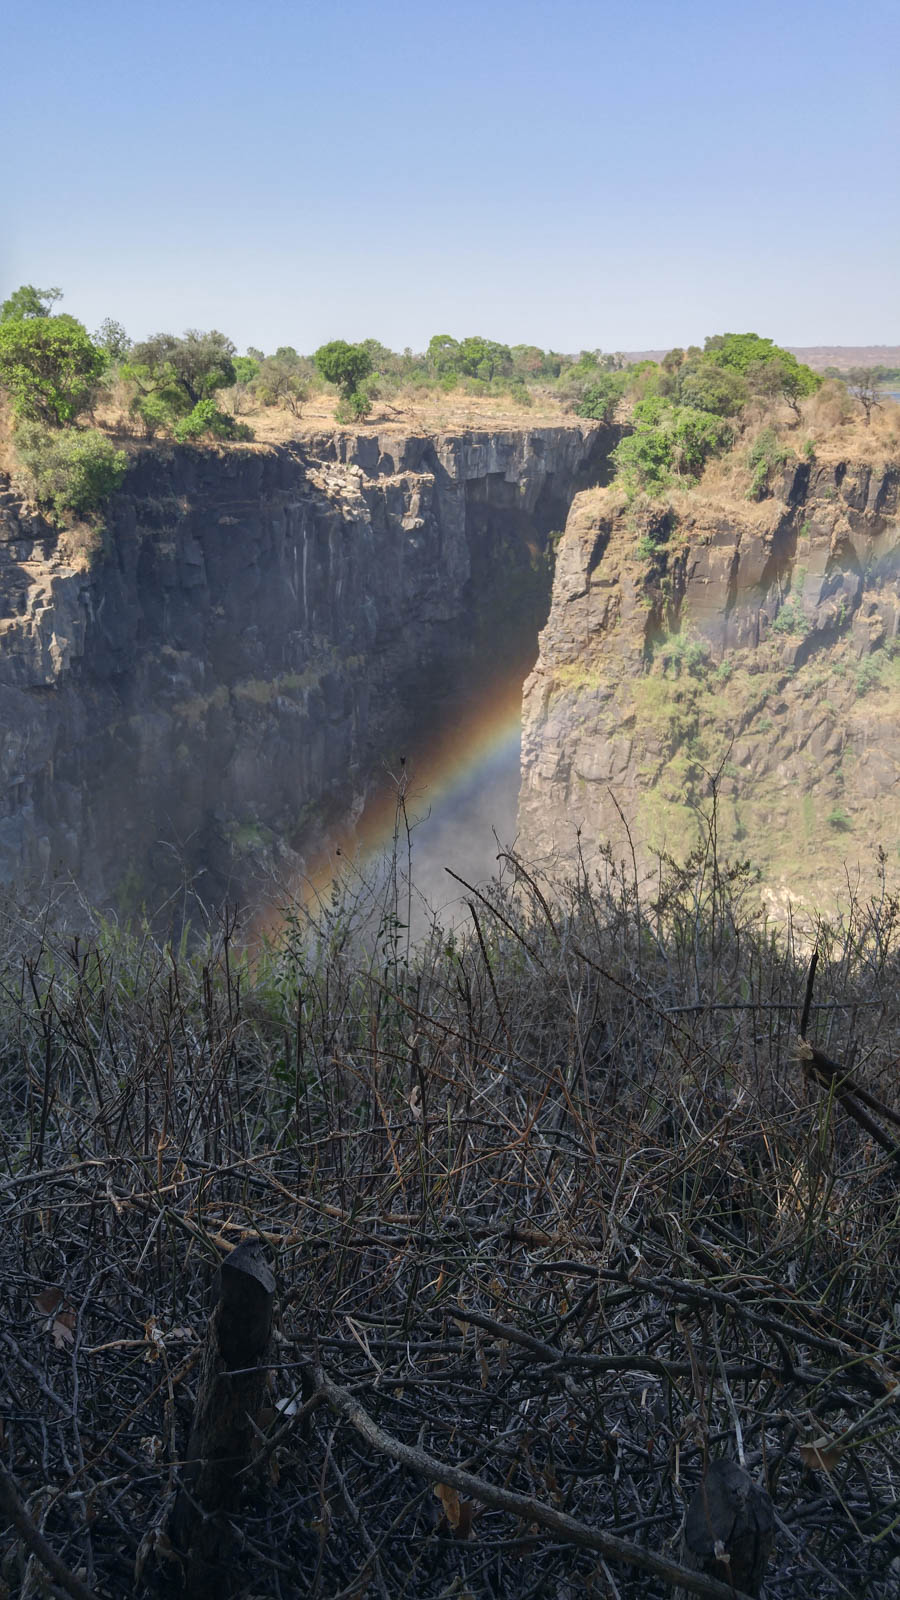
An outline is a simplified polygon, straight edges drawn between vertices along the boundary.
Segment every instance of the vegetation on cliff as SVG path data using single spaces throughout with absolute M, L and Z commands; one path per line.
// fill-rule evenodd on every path
M 642 861 L 654 847 L 684 855 L 703 834 L 703 806 L 716 783 L 722 838 L 760 869 L 761 891 L 782 915 L 797 901 L 809 908 L 832 905 L 850 870 L 872 887 L 883 847 L 892 866 L 896 862 L 900 783 L 900 598 L 897 590 L 900 411 L 891 403 L 867 411 L 849 386 L 832 379 L 819 380 L 754 336 L 728 337 L 686 355 L 679 351 L 629 377 L 632 430 L 615 449 L 616 481 L 576 503 L 558 555 L 555 597 L 534 677 L 527 686 L 521 823 L 526 848 L 544 858 L 557 851 L 570 860 L 578 826 L 588 852 L 621 835 L 623 813 L 633 829 Z M 703 398 L 709 410 L 685 403 Z
M 109 927 L 78 937 L 4 907 L 0 964 L 0 1203 L 6 1320 L 0 1332 L 2 1504 L 18 1509 L 0 1573 L 11 1594 L 37 1588 L 43 1549 L 98 1597 L 140 1593 L 178 1568 L 163 1518 L 186 1458 L 211 1282 L 221 1258 L 245 1236 L 264 1244 L 275 1271 L 279 1331 L 265 1358 L 272 1392 L 254 1417 L 245 1493 L 217 1527 L 215 1592 L 298 1598 L 309 1593 L 534 1596 L 608 1591 L 663 1600 L 672 1586 L 728 1600 L 733 1586 L 683 1572 L 678 1538 L 685 1510 L 710 1458 L 739 1460 L 771 1493 L 778 1524 L 766 1592 L 785 1600 L 883 1597 L 899 1547 L 894 1490 L 900 1345 L 894 1280 L 898 1218 L 895 1061 L 900 1045 L 898 906 L 889 894 L 818 930 L 819 975 L 807 984 L 808 954 L 747 910 L 747 873 L 716 858 L 712 814 L 706 844 L 682 870 L 662 861 L 653 894 L 639 895 L 630 871 L 578 872 L 554 901 L 521 863 L 509 862 L 507 882 L 471 896 L 471 932 L 440 933 L 410 952 L 401 881 L 332 898 L 311 918 L 292 912 L 281 937 L 249 959 L 228 919 L 195 954 Z M 798 1031 L 820 1053 L 797 1061 Z
M 281 412 L 295 425 L 312 395 L 338 394 L 332 417 L 339 423 L 361 423 L 379 401 L 383 415 L 428 393 L 504 397 L 513 408 L 548 402 L 604 424 L 617 420 L 629 428 L 614 455 L 620 481 L 630 495 L 663 495 L 670 486 L 698 480 L 708 462 L 745 438 L 777 422 L 780 406 L 799 424 L 802 406 L 823 381 L 788 351 L 753 333 L 711 335 L 703 348 L 673 349 L 659 362 L 644 360 L 629 365 L 621 354 L 585 350 L 569 356 L 525 344 L 510 346 L 479 336 L 435 335 L 422 354 L 393 352 L 373 338 L 355 344 L 334 339 L 307 358 L 285 344 L 269 355 L 253 347 L 240 356 L 233 342 L 219 330 L 159 333 L 134 345 L 122 325 L 108 317 L 92 339 L 77 319 L 54 311 L 62 291 L 23 285 L 0 308 L 0 388 L 10 400 L 17 465 L 33 495 L 62 519 L 96 511 L 120 481 L 127 460 L 120 447 L 136 435 L 146 441 L 168 437 L 180 442 L 250 442 L 254 431 L 243 418 Z M 867 423 L 879 402 L 876 387 L 855 372 L 829 386 L 860 406 Z M 757 443 L 755 487 L 765 493 L 773 455 L 762 460 Z

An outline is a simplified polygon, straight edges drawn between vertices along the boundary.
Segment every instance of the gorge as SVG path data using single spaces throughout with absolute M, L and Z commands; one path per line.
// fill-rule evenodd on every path
M 570 870 L 579 848 L 592 863 L 608 840 L 621 852 L 627 823 L 643 867 L 659 849 L 682 856 L 707 825 L 714 776 L 720 841 L 761 868 L 773 901 L 841 880 L 843 864 L 892 846 L 900 823 L 898 469 L 889 463 L 832 458 L 788 463 L 759 502 L 696 489 L 679 504 L 631 506 L 610 480 L 609 454 L 622 430 L 588 424 L 443 436 L 333 433 L 271 448 L 157 449 L 139 454 L 108 510 L 101 550 L 79 548 L 78 531 L 61 534 L 7 488 L 0 496 L 0 719 L 3 726 L 0 876 L 7 885 L 72 880 L 89 899 L 129 912 L 191 884 L 204 902 L 258 896 L 297 880 L 336 839 L 377 843 L 388 831 L 398 775 L 417 765 L 422 809 L 441 772 L 503 749 L 507 786 L 514 782 L 518 696 L 526 671 L 518 843 L 529 861 Z
M 605 479 L 616 430 L 588 425 L 450 436 L 331 434 L 277 447 L 212 450 L 161 446 L 138 455 L 106 511 L 102 550 L 80 549 L 78 532 L 61 535 L 8 487 L 0 496 L 0 777 L 0 879 L 39 888 L 56 878 L 73 880 L 91 901 L 111 902 L 124 912 L 159 903 L 187 880 L 205 901 L 258 894 L 265 878 L 288 882 L 359 813 L 406 751 L 431 744 L 472 695 L 523 676 L 534 659 L 536 635 L 549 607 L 548 539 L 562 529 L 574 494 Z

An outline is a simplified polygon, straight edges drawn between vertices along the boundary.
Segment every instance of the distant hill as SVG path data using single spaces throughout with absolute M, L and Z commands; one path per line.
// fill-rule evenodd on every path
M 785 346 L 800 360 L 818 371 L 830 366 L 835 366 L 842 370 L 852 366 L 874 367 L 879 366 L 895 367 L 900 366 L 900 345 L 869 345 L 865 346 L 819 346 L 807 347 Z M 626 352 L 626 359 L 631 362 L 646 360 L 660 361 L 665 354 L 666 350 L 647 350 L 636 352 Z

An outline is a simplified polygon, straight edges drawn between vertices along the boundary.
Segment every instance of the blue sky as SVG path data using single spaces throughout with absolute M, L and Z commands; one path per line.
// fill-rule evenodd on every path
M 328 0 L 290 5 L 279 0 L 157 0 L 152 6 L 96 0 L 21 1 L 4 23 L 4 77 L 0 121 L 5 159 L 0 286 L 61 284 L 67 309 L 93 326 L 111 314 L 138 338 L 158 329 L 219 326 L 240 345 L 313 347 L 327 338 L 377 336 L 392 346 L 421 348 L 435 331 L 562 348 L 661 348 L 725 329 L 751 328 L 792 344 L 900 342 L 897 287 L 900 234 L 900 10 L 895 0 L 755 0 L 482 1 Z

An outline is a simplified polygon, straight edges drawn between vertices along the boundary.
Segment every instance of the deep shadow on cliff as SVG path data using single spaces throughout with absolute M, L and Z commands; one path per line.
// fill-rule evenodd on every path
M 482 691 L 492 674 L 530 666 L 551 593 L 550 536 L 561 530 L 576 492 L 606 479 L 616 432 L 587 425 L 451 437 L 332 435 L 274 448 L 158 448 L 139 457 L 107 512 L 102 550 L 89 562 L 7 487 L 0 497 L 0 777 L 0 879 L 40 887 L 71 878 L 92 901 L 111 901 L 124 911 L 159 902 L 188 881 L 205 901 L 247 896 L 272 872 L 287 880 L 330 833 L 357 813 L 386 765 L 451 714 L 462 697 Z

